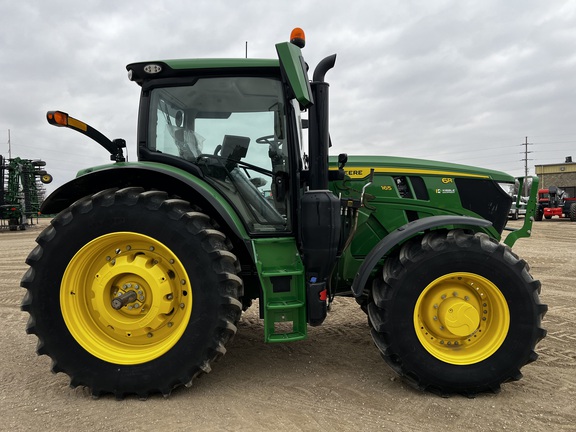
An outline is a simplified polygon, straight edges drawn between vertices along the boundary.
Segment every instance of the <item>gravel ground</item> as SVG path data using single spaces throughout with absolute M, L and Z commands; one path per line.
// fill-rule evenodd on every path
M 555 219 L 535 223 L 533 238 L 519 240 L 513 250 L 530 263 L 532 276 L 542 281 L 541 301 L 550 307 L 543 323 L 549 334 L 538 346 L 539 360 L 523 368 L 524 379 L 504 385 L 500 394 L 485 394 L 472 399 L 461 397 L 442 398 L 417 392 L 408 387 L 386 366 L 370 339 L 365 316 L 352 299 L 338 298 L 324 326 L 310 329 L 308 340 L 289 344 L 264 344 L 262 323 L 257 316 L 257 306 L 243 315 L 237 337 L 229 346 L 228 354 L 206 375 L 197 380 L 192 388 L 177 389 L 168 399 L 156 395 L 143 402 L 132 397 L 118 402 L 112 396 L 93 400 L 85 388 L 69 388 L 67 375 L 50 373 L 50 358 L 35 355 L 36 337 L 24 333 L 28 315 L 19 309 L 24 290 L 18 286 L 27 267 L 24 261 L 45 221 L 24 231 L 0 231 L 0 318 L 6 325 L 0 336 L 0 431 L 71 431 L 82 430 L 105 431 L 199 430 L 206 431 L 316 431 L 320 430 L 351 431 L 365 430 L 422 431 L 428 430 L 457 431 L 576 431 L 576 425 L 576 271 L 576 223 Z M 509 223 L 518 226 L 522 220 Z

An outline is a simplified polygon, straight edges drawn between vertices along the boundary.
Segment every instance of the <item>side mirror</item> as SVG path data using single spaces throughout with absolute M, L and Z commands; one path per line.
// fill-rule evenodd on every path
M 343 169 L 345 166 L 348 160 L 348 157 L 346 153 L 342 153 L 338 155 L 338 167 L 339 169 Z

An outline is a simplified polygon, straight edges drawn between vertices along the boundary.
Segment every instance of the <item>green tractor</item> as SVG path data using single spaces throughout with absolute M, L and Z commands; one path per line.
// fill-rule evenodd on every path
M 516 179 L 501 172 L 426 160 L 377 156 L 329 156 L 328 89 L 325 75 L 335 64 L 335 55 L 320 61 L 310 81 L 302 55 L 303 35 L 296 33 L 290 42 L 276 44 L 277 59 L 197 59 L 142 62 L 127 65 L 129 79 L 141 86 L 137 140 L 138 162 L 127 162 L 123 155 L 124 139 L 110 140 L 89 125 L 58 110 L 47 113 L 48 123 L 77 130 L 107 148 L 113 163 L 81 170 L 75 179 L 57 189 L 43 202 L 42 213 L 57 215 L 39 237 L 26 262 L 30 266 L 21 283 L 27 291 L 21 307 L 31 315 L 26 331 L 39 337 L 37 353 L 52 357 L 52 370 L 70 375 L 70 386 L 87 386 L 95 397 L 111 392 L 119 399 L 131 394 L 144 399 L 153 393 L 169 394 L 176 386 L 190 386 L 197 376 L 209 372 L 234 336 L 241 313 L 257 299 L 266 342 L 277 343 L 306 339 L 308 326 L 322 325 L 334 296 L 353 296 L 369 318 L 367 328 L 386 362 L 413 387 L 443 395 L 497 391 L 501 383 L 521 378 L 520 368 L 536 359 L 535 346 L 546 334 L 540 323 L 548 307 L 539 302 L 540 283 L 529 274 L 527 264 L 510 249 L 517 238 L 529 236 L 536 202 L 537 179 L 533 179 L 525 224 L 501 241 L 512 199 L 505 191 Z

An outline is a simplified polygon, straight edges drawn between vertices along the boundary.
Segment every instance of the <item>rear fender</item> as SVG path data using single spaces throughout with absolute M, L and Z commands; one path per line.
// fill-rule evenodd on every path
M 420 233 L 429 230 L 454 225 L 461 226 L 488 227 L 492 225 L 490 221 L 483 219 L 474 218 L 465 216 L 431 216 L 410 222 L 398 228 L 378 242 L 365 258 L 354 279 L 352 286 L 352 291 L 355 297 L 359 297 L 362 293 L 365 286 L 373 270 L 381 259 L 387 254 L 396 246 L 402 243 Z
M 159 190 L 167 192 L 170 196 L 176 196 L 200 207 L 215 220 L 232 241 L 234 236 L 238 242 L 244 243 L 244 249 L 252 250 L 245 245 L 249 242 L 249 237 L 239 217 L 231 206 L 217 191 L 204 181 L 182 170 L 173 168 L 166 169 L 159 165 L 153 164 L 143 165 L 139 163 L 134 165 L 125 164 L 121 166 L 115 164 L 80 176 L 56 189 L 42 204 L 41 210 L 42 214 L 56 214 L 63 210 L 79 199 L 109 188 L 141 187 L 147 190 Z

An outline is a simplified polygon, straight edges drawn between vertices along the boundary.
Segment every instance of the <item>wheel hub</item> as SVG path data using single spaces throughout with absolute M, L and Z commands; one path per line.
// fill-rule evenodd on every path
M 469 303 L 456 297 L 452 297 L 443 301 L 438 308 L 438 314 L 439 320 L 446 329 L 454 335 L 464 337 L 470 335 L 476 331 L 480 323 L 480 316 L 476 308 Z
M 191 315 L 192 301 L 189 279 L 183 265 L 171 250 L 156 240 L 138 233 L 122 232 L 108 234 L 97 238 L 84 246 L 71 260 L 65 272 L 61 287 L 61 307 L 63 316 L 68 328 L 79 344 L 98 358 L 118 364 L 131 364 L 149 361 L 169 350 L 183 334 Z
M 454 364 L 471 364 L 481 361 L 494 353 L 503 342 L 507 334 L 510 321 L 510 315 L 506 300 L 500 290 L 490 281 L 479 275 L 471 273 L 452 273 L 438 278 L 425 287 L 417 300 L 414 311 L 414 326 L 416 334 L 422 345 L 429 353 L 443 361 Z

